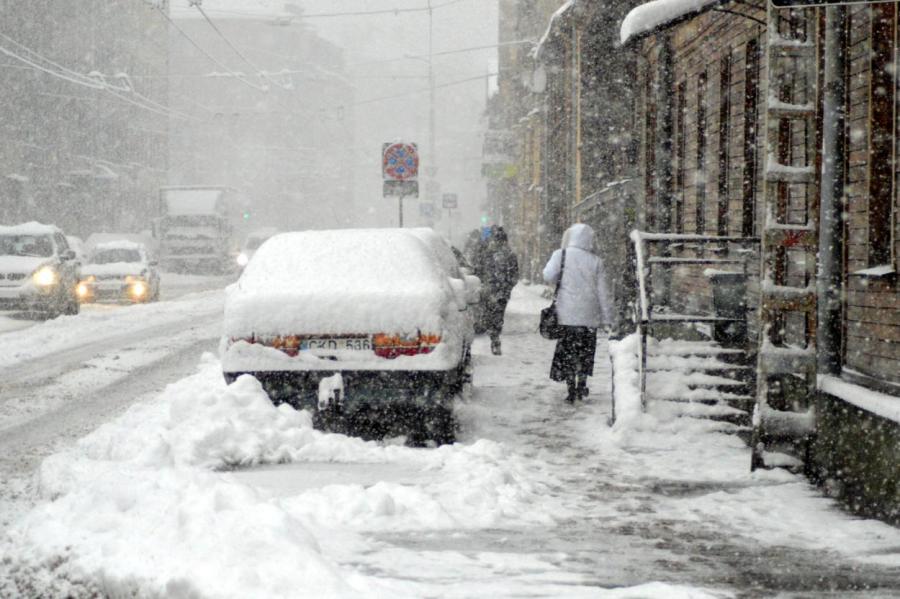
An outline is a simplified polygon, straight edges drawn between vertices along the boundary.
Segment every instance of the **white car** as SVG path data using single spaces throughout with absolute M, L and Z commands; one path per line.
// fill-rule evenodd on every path
M 14 226 L 0 227 L 0 309 L 32 310 L 46 314 L 51 317 L 63 314 L 77 314 L 80 307 L 74 292 L 79 278 L 79 265 L 74 251 L 70 249 L 67 241 L 61 230 L 54 226 L 32 222 Z
M 277 229 L 271 228 L 261 229 L 251 232 L 247 237 L 236 259 L 238 267 L 242 269 L 247 266 L 254 254 L 265 241 L 278 233 Z
M 84 303 L 100 301 L 121 301 L 137 303 L 158 301 L 160 293 L 160 278 L 155 261 L 151 259 L 144 245 L 128 240 L 116 240 L 97 244 L 93 248 L 86 264 L 82 267 L 82 278 L 77 288 L 77 294 L 80 302 Z
M 320 425 L 345 427 L 367 437 L 408 433 L 414 444 L 429 437 L 438 443 L 453 442 L 455 432 L 451 402 L 469 380 L 474 333 L 468 306 L 479 298 L 479 279 L 462 274 L 448 245 L 430 231 L 381 229 L 300 232 L 276 235 L 260 247 L 237 283 L 229 288 L 226 300 L 222 361 L 225 378 L 229 383 L 245 373 L 257 377 L 273 400 L 313 410 Z

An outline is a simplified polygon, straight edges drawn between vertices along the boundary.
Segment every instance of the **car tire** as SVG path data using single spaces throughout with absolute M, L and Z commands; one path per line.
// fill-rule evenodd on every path
M 426 439 L 430 439 L 438 446 L 451 444 L 455 443 L 458 429 L 458 423 L 453 413 L 452 408 L 448 406 L 435 406 L 425 412 L 422 424 L 425 430 L 423 432 Z

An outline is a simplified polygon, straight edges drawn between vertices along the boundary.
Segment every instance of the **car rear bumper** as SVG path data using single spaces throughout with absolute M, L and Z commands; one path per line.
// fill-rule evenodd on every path
M 402 406 L 415 406 L 430 407 L 447 405 L 452 399 L 454 386 L 458 384 L 459 373 L 456 369 L 449 371 L 342 371 L 344 389 L 343 400 L 346 411 L 351 412 L 362 407 L 384 408 Z M 323 379 L 333 376 L 334 372 L 313 371 L 297 372 L 274 371 L 266 372 L 227 372 L 223 373 L 228 383 L 245 374 L 255 377 L 261 384 L 274 404 L 286 403 L 298 409 L 317 410 L 319 384 Z

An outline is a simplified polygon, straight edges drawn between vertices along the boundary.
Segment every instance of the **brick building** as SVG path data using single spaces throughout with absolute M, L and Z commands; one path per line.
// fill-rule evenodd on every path
M 809 221 L 811 235 L 821 234 L 816 254 L 784 251 L 781 266 L 788 286 L 811 289 L 818 273 L 819 332 L 818 355 L 818 392 L 805 400 L 815 407 L 817 433 L 807 456 L 812 474 L 861 512 L 900 520 L 900 291 L 898 287 L 898 214 L 900 207 L 897 173 L 898 129 L 898 75 L 892 66 L 897 59 L 898 3 L 869 3 L 836 9 L 812 9 L 772 12 L 762 0 L 753 3 L 710 0 L 687 8 L 677 3 L 664 12 L 648 6 L 637 9 L 623 23 L 622 40 L 638 59 L 636 118 L 642 131 L 638 159 L 641 191 L 637 219 L 639 229 L 663 233 L 766 239 L 780 227 L 800 230 Z M 702 267 L 688 264 L 674 268 L 658 289 L 677 311 L 711 311 L 711 286 Z M 814 70 L 789 72 L 774 84 L 766 52 L 790 52 L 803 45 L 813 50 Z M 757 337 L 756 311 L 771 283 L 760 284 L 760 259 L 748 259 L 751 339 Z M 804 329 L 802 320 L 785 317 L 778 332 L 787 347 L 803 347 L 816 332 Z M 671 258 L 702 256 L 711 250 L 685 242 L 672 248 Z M 791 113 L 812 112 L 812 120 L 787 120 Z M 837 222 L 836 234 L 829 240 L 824 223 Z M 821 273 L 833 269 L 837 275 L 832 286 Z M 833 112 L 823 109 L 828 98 L 836 102 Z M 827 90 L 841 88 L 846 93 L 827 96 Z M 719 254 L 723 259 L 734 256 L 735 248 Z M 823 77 L 836 73 L 826 89 Z M 829 309 L 835 316 L 829 331 Z M 766 203 L 767 192 L 778 202 Z M 780 217 L 786 225 L 773 224 Z

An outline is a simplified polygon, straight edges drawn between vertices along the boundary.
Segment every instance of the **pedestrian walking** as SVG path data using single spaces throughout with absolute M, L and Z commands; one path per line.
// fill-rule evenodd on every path
M 550 375 L 552 380 L 567 383 L 568 390 L 567 401 L 573 402 L 577 399 L 583 399 L 588 396 L 587 378 L 593 374 L 598 328 L 611 324 L 610 304 L 607 290 L 606 275 L 602 260 L 594 251 L 594 230 L 586 224 L 575 224 L 564 233 L 561 249 L 555 251 L 543 270 L 544 281 L 559 287 L 555 305 L 560 332 L 552 363 Z
M 501 355 L 501 346 L 500 335 L 503 327 L 506 308 L 512 291 L 518 280 L 518 261 L 508 242 L 508 237 L 503 227 L 494 226 L 486 243 L 477 254 L 476 274 L 482 281 L 483 320 L 485 332 L 490 336 L 492 354 Z

